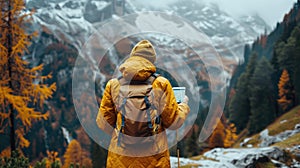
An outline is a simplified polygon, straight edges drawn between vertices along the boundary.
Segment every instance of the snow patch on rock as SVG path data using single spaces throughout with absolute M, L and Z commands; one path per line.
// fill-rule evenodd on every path
M 292 136 L 298 133 L 300 133 L 300 124 L 296 124 L 294 130 L 287 130 L 276 135 L 272 136 L 268 135 L 268 129 L 266 129 L 260 133 L 260 137 L 261 143 L 258 145 L 261 147 L 266 147 L 271 145 L 275 143 L 283 141 Z
M 198 165 L 198 167 L 215 168 L 234 168 L 245 167 L 253 165 L 257 162 L 271 161 L 277 165 L 282 165 L 279 167 L 287 167 L 283 162 L 282 158 L 284 157 L 284 151 L 276 147 L 268 147 L 264 148 L 242 148 L 236 149 L 230 148 L 226 149 L 222 148 L 216 148 L 205 153 L 203 158 L 199 160 L 194 160 L 186 158 L 180 158 L 180 166 L 187 165 Z M 171 157 L 171 165 L 173 168 L 177 167 L 178 162 L 176 157 Z

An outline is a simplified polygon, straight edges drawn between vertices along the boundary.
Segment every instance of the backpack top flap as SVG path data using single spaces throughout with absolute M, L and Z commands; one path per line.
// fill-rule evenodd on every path
M 126 113 L 122 112 L 122 116 L 123 115 L 128 119 L 132 120 L 133 123 L 135 121 L 140 122 L 147 122 L 148 118 L 147 117 L 146 111 L 151 105 L 153 94 L 151 91 L 152 90 L 152 86 L 151 82 L 147 81 L 136 83 L 130 82 L 132 83 L 122 83 L 123 78 L 122 80 L 121 78 L 120 82 L 119 99 L 117 105 L 117 107 L 118 111 L 122 111 L 122 107 L 124 106 Z

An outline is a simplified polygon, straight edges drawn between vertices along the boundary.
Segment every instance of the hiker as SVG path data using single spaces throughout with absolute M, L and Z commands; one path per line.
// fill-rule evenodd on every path
M 156 53 L 151 43 L 146 40 L 142 40 L 133 48 L 128 59 L 119 67 L 122 77 L 117 79 L 111 79 L 107 84 L 102 99 L 96 121 L 99 128 L 103 130 L 108 134 L 112 136 L 108 152 L 106 167 L 108 168 L 143 167 L 147 168 L 154 167 L 170 167 L 170 159 L 168 147 L 167 137 L 165 129 L 169 129 L 174 130 L 179 128 L 185 120 L 190 110 L 188 104 L 188 98 L 186 95 L 183 102 L 177 103 L 170 82 L 165 78 L 156 74 L 156 68 L 154 64 L 156 59 Z

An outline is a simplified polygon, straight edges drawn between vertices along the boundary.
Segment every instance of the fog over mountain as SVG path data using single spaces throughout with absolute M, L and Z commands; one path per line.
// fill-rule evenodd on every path
M 222 10 L 232 15 L 240 16 L 245 15 L 250 15 L 257 14 L 265 20 L 271 27 L 275 26 L 277 22 L 281 21 L 284 15 L 297 0 L 276 0 L 276 3 L 272 0 L 263 0 L 265 1 L 255 0 L 250 1 L 244 0 L 194 0 L 195 2 L 202 3 L 214 3 L 218 5 Z M 167 8 L 168 6 L 177 1 L 171 0 L 166 0 L 162 1 L 158 0 L 146 1 L 141 1 L 135 0 L 134 2 L 137 4 L 144 6 L 149 6 L 154 7 L 160 9 Z M 266 8 L 271 9 L 273 10 L 266 10 Z M 181 0 L 176 0 L 179 1 L 183 1 Z
M 186 19 L 192 23 L 198 30 L 204 32 L 211 40 L 214 46 L 220 54 L 224 57 L 231 57 L 231 59 L 235 59 L 236 61 L 243 60 L 243 53 L 245 43 L 250 43 L 262 34 L 271 30 L 270 26 L 258 15 L 253 13 L 247 13 L 244 15 L 231 15 L 224 10 L 219 4 L 213 3 L 206 3 L 202 1 L 187 0 L 185 1 L 168 1 L 161 3 L 155 1 L 151 1 L 151 3 L 145 3 L 141 1 L 135 0 L 127 0 L 125 5 L 127 9 L 130 13 L 148 11 L 155 11 L 166 12 L 172 14 L 177 15 Z M 223 52 L 229 50 L 230 54 Z

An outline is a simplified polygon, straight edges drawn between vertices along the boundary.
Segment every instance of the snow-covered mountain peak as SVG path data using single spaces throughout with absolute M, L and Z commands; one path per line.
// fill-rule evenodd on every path
M 127 0 L 128 4 L 127 6 L 132 9 L 131 12 L 135 11 L 139 11 L 152 10 L 166 12 L 170 14 L 175 14 L 182 17 L 193 24 L 196 27 L 210 37 L 217 50 L 225 57 L 231 57 L 231 59 L 242 60 L 243 58 L 243 51 L 245 43 L 250 43 L 266 31 L 270 30 L 270 26 L 260 17 L 258 15 L 238 16 L 232 16 L 227 13 L 220 8 L 217 4 L 213 3 L 206 3 L 202 1 L 186 0 L 188 1 L 174 1 L 168 3 L 168 6 L 164 5 L 160 6 L 158 5 L 154 6 L 140 1 L 134 0 Z M 230 50 L 231 54 L 224 53 L 225 49 L 226 51 Z

